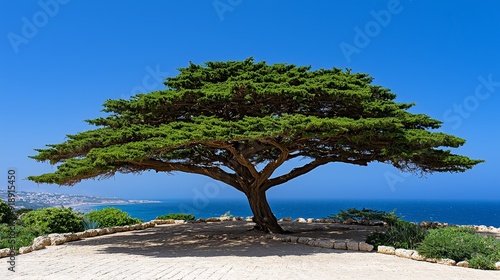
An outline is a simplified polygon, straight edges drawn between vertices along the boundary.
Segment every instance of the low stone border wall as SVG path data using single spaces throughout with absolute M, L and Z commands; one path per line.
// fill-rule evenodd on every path
M 157 226 L 155 225 L 170 224 L 184 224 L 185 220 L 151 220 L 153 221 L 132 225 L 124 226 L 120 226 L 98 229 L 91 229 L 75 233 L 53 233 L 46 236 L 40 236 L 35 238 L 32 245 L 19 248 L 19 255 L 46 248 L 46 246 L 54 246 L 63 244 L 69 242 L 97 236 L 135 230 L 141 230 Z M 0 258 L 6 257 L 10 256 L 10 248 L 3 249 L 0 249 Z
M 457 263 L 455 260 L 449 259 L 441 259 L 427 258 L 420 255 L 416 250 L 400 249 L 402 248 L 397 249 L 393 247 L 389 246 L 378 246 L 377 252 L 383 254 L 394 255 L 399 257 L 404 258 L 410 259 L 418 261 L 423 261 L 440 264 L 451 266 L 455 266 L 468 268 L 470 264 L 466 261 L 461 261 Z M 495 266 L 497 270 L 500 270 L 500 262 L 496 262 Z
M 289 242 L 298 244 L 302 244 L 311 246 L 331 249 L 342 250 L 361 251 L 370 252 L 374 250 L 374 246 L 365 242 L 349 241 L 336 241 L 321 239 L 306 237 L 302 237 L 286 235 L 278 235 L 268 234 L 264 238 L 285 242 Z

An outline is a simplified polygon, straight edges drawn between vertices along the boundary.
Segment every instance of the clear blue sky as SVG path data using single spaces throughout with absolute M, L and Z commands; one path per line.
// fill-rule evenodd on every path
M 392 89 L 398 96 L 397 101 L 418 103 L 411 112 L 424 113 L 445 122 L 441 130 L 467 139 L 467 143 L 455 152 L 488 161 L 463 174 L 434 174 L 424 178 L 403 175 L 389 165 L 375 164 L 364 167 L 330 164 L 269 191 L 269 197 L 298 198 L 464 199 L 500 199 L 500 151 L 498 147 L 500 117 L 497 112 L 500 101 L 500 31 L 498 20 L 500 2 L 496 1 L 357 1 L 256 1 L 244 0 L 190 1 L 82 1 L 72 0 L 10 1 L 2 0 L 0 6 L 0 90 L 2 98 L 1 120 L 0 171 L 6 175 L 8 167 L 15 167 L 22 178 L 55 170 L 47 163 L 38 163 L 27 157 L 35 154 L 33 148 L 43 148 L 45 144 L 65 141 L 65 135 L 93 129 L 82 120 L 102 116 L 102 103 L 107 99 L 127 98 L 136 92 L 163 89 L 162 79 L 176 74 L 176 68 L 187 66 L 189 61 L 200 63 L 216 60 L 240 60 L 253 56 L 257 61 L 280 62 L 323 68 L 339 67 L 369 73 L 375 78 L 375 83 Z M 37 185 L 29 181 L 20 181 L 19 190 L 114 196 L 126 198 L 214 198 L 243 197 L 240 193 L 204 177 L 180 173 L 166 174 L 145 173 L 141 176 L 119 175 L 107 180 L 87 180 L 71 188 L 52 185 Z

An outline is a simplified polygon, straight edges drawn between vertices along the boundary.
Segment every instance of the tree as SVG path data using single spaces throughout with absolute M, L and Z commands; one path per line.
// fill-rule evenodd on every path
M 336 162 L 365 166 L 372 162 L 388 163 L 403 171 L 426 174 L 436 172 L 462 172 L 483 161 L 455 154 L 439 147 L 460 147 L 466 140 L 445 133 L 428 131 L 440 127 L 441 122 L 423 114 L 413 114 L 406 111 L 415 104 L 395 103 L 396 95 L 386 88 L 373 84 L 370 75 L 335 68 L 314 70 L 310 68 L 286 64 L 269 65 L 249 58 L 243 61 L 211 62 L 201 65 L 190 63 L 189 67 L 179 69 L 180 74 L 165 79 L 166 90 L 136 95 L 127 100 L 106 100 L 103 111 L 109 115 L 86 121 L 98 128 L 68 136 L 68 140 L 60 144 L 51 144 L 45 149 L 37 149 L 38 154 L 32 157 L 38 161 L 48 161 L 52 164 L 60 163 L 55 172 L 28 178 L 39 183 L 53 183 L 61 185 L 73 185 L 85 179 L 110 177 L 117 173 L 138 173 L 148 170 L 159 172 L 179 171 L 204 175 L 223 182 L 244 193 L 249 201 L 257 230 L 276 233 L 283 232 L 271 210 L 266 197 L 266 190 L 291 180 L 327 163 Z M 288 173 L 273 177 L 274 170 L 286 162 L 298 158 L 309 159 L 306 164 L 292 169 Z

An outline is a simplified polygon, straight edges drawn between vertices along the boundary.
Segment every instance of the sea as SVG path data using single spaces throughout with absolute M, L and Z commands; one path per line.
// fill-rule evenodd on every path
M 403 200 L 301 200 L 269 199 L 269 203 L 273 212 L 278 219 L 286 217 L 297 218 L 325 218 L 342 210 L 350 208 L 380 210 L 388 212 L 393 211 L 404 220 L 418 223 L 424 221 L 438 222 L 459 225 L 482 225 L 500 227 L 500 202 L 492 201 L 479 201 Z M 198 218 L 218 217 L 226 213 L 234 216 L 244 217 L 253 216 L 247 201 L 242 199 L 212 200 L 165 200 L 155 203 L 125 204 L 119 205 L 90 205 L 73 207 L 74 210 L 85 213 L 94 210 L 110 207 L 118 208 L 126 212 L 131 216 L 146 221 L 153 220 L 158 216 L 170 213 L 186 213 L 194 215 Z

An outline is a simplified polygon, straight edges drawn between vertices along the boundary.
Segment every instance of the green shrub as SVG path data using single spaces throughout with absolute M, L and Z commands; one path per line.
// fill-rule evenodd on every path
M 91 229 L 95 229 L 99 228 L 99 224 L 98 222 L 91 219 L 87 216 L 83 216 L 82 219 L 82 223 L 85 231 L 86 230 Z
M 14 235 L 16 251 L 17 254 L 20 247 L 28 246 L 32 245 L 33 239 L 43 234 L 38 230 L 32 227 L 28 227 L 17 225 L 15 226 Z M 6 224 L 0 224 L 0 249 L 5 248 L 10 248 L 11 246 L 10 242 L 11 240 L 12 231 L 11 227 Z
M 1 199 L 0 200 L 0 223 L 4 223 L 9 224 L 13 222 L 17 217 L 15 213 L 10 206 Z
M 390 246 L 397 248 L 414 249 L 423 241 L 427 234 L 427 231 L 412 223 L 405 221 L 399 220 L 390 225 L 388 229 L 384 232 L 375 232 L 367 237 L 366 242 L 373 245 L 377 247 L 381 245 Z
M 163 220 L 167 219 L 182 220 L 188 221 L 196 219 L 195 218 L 195 216 L 190 214 L 180 213 L 171 213 L 169 214 L 163 215 L 156 217 L 156 219 Z
M 338 219 L 342 221 L 347 221 L 345 220 L 351 219 L 355 221 L 377 221 L 386 222 L 391 225 L 399 221 L 401 217 L 394 214 L 395 210 L 388 213 L 384 211 L 378 210 L 373 210 L 364 208 L 360 210 L 354 208 L 350 208 L 346 210 L 342 210 L 338 213 L 334 215 L 329 215 L 329 219 Z
M 20 224 L 26 227 L 30 227 L 37 231 L 41 232 L 42 234 L 57 233 L 78 232 L 83 230 L 81 219 L 81 216 L 77 213 L 73 212 L 71 208 L 42 208 L 24 214 L 20 219 Z
M 100 210 L 95 210 L 83 215 L 92 221 L 96 222 L 99 226 L 103 228 L 107 227 L 120 226 L 130 225 L 135 224 L 143 222 L 136 218 L 129 217 L 129 214 L 119 209 L 112 207 L 107 207 Z
M 474 254 L 472 258 L 469 261 L 469 267 L 472 268 L 487 270 L 495 270 L 496 268 L 494 264 L 499 260 L 495 259 L 494 255 Z
M 493 238 L 495 237 L 484 237 L 477 234 L 473 228 L 459 227 L 446 227 L 437 229 L 430 230 L 429 234 L 417 249 L 420 254 L 429 258 L 448 258 L 457 261 L 461 261 L 465 260 L 472 261 L 471 267 L 487 269 L 493 265 L 494 261 L 500 261 L 500 241 Z

